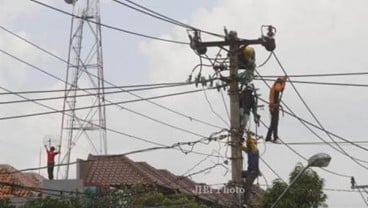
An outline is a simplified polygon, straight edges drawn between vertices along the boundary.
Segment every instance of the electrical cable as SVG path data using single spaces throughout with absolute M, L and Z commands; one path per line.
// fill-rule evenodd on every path
M 182 174 L 185 175 L 187 174 L 197 167 L 205 161 L 211 156 L 209 155 L 207 156 L 206 156 L 190 168 L 186 171 Z M 213 153 L 214 152 L 210 153 L 213 154 Z
M 335 147 L 331 145 L 317 134 L 317 133 L 312 130 L 309 126 L 311 126 L 318 129 L 322 131 L 326 131 L 330 134 L 350 144 L 358 147 L 366 151 L 368 151 L 368 149 L 353 142 L 343 138 L 333 133 L 326 130 L 324 130 L 312 123 L 305 120 L 305 119 L 298 117 L 295 113 L 286 111 L 284 109 L 283 113 L 284 112 L 292 117 L 296 118 L 298 120 L 309 130 L 316 136 L 320 139 L 326 144 L 327 144 L 336 150 L 340 152 L 340 151 L 335 148 Z M 268 104 L 269 104 L 267 101 L 261 98 L 258 98 L 262 101 Z M 361 161 L 362 162 L 368 162 L 357 158 L 354 158 Z M 286 106 L 286 105 L 284 102 L 283 104 Z M 288 108 L 289 110 L 291 109 L 289 108 Z M 268 128 L 267 125 L 266 128 Z M 265 125 L 264 122 L 263 124 Z M 286 142 L 285 144 L 287 144 Z
M 224 118 L 221 117 L 214 109 L 211 103 L 208 98 L 206 91 L 207 90 L 203 90 L 205 98 L 210 108 L 211 112 L 215 115 L 228 127 L 230 127 L 230 125 L 226 122 Z M 202 57 L 200 56 L 198 56 L 200 61 L 200 65 L 199 63 L 200 69 L 198 70 L 200 70 L 198 74 L 198 76 L 199 78 L 202 72 Z M 202 88 L 204 89 L 204 85 Z
M 154 142 L 151 140 L 146 139 L 128 134 L 120 131 L 115 130 L 110 128 L 106 128 L 106 130 L 114 133 L 129 137 L 130 138 L 134 139 L 151 144 L 161 146 L 166 146 L 166 145 L 156 142 Z M 56 110 L 51 107 L 41 103 L 35 101 L 34 103 L 35 103 L 41 106 L 45 107 L 49 109 Z M 206 154 L 198 152 L 191 150 L 190 152 L 195 154 L 202 155 L 209 155 L 207 154 Z M 78 118 L 79 119 L 83 121 L 91 124 L 97 126 L 99 126 L 99 124 L 94 124 L 89 121 Z M 22 97 L 23 99 L 27 99 L 29 98 L 17 94 L 17 96 Z M 71 116 L 73 116 L 72 115 L 64 113 L 66 114 L 64 115 Z M 223 129 L 219 132 L 225 131 L 227 129 Z M 175 149 L 178 150 L 182 152 L 184 151 L 180 149 Z M 217 157 L 219 156 L 213 155 L 213 157 Z M 9 91 L 8 89 L 2 89 Z M 190 151 L 186 151 L 186 155 L 188 152 Z
M 215 114 L 221 121 L 223 121 L 224 124 L 228 127 L 230 127 L 229 123 L 227 123 L 227 121 L 218 114 L 214 109 L 210 101 L 209 100 L 208 95 L 207 97 L 206 89 L 203 88 L 204 96 L 210 108 L 210 109 L 214 115 Z
M 212 124 L 207 122 L 193 117 L 180 112 L 172 109 L 165 106 L 149 100 L 143 100 L 151 104 L 168 111 L 180 116 L 184 117 L 190 120 L 191 121 L 195 121 L 204 125 L 210 126 L 218 129 L 222 129 L 222 127 L 215 125 Z M 37 48 L 49 55 L 67 64 L 68 64 L 68 61 L 67 61 L 53 53 L 47 50 L 46 50 L 39 46 L 29 41 L 14 33 L 4 28 L 4 30 L 8 32 L 14 36 Z M 143 99 L 145 99 L 144 98 L 134 93 L 126 91 L 125 89 L 121 88 L 120 89 L 138 98 Z M 118 87 L 119 88 L 118 86 L 106 80 L 102 81 L 114 87 Z M 84 69 L 85 73 L 86 73 L 99 79 L 101 79 L 100 78 L 93 74 L 85 70 Z
M 276 176 L 281 180 L 286 183 L 286 181 L 284 181 L 280 175 L 265 161 L 261 156 L 260 158 L 265 165 L 272 171 L 275 176 Z
M 230 113 L 229 113 L 227 105 L 223 94 L 222 90 L 220 91 L 222 100 L 224 105 L 226 114 L 229 121 L 231 120 L 230 117 Z
M 262 67 L 266 64 L 267 64 L 270 59 L 272 56 L 272 52 L 270 52 L 267 58 L 266 58 L 264 62 L 263 62 L 259 65 L 257 65 L 257 68 L 261 68 Z
M 141 99 L 134 99 L 132 100 L 113 102 L 107 103 L 103 105 L 96 105 L 80 107 L 76 107 L 75 109 L 68 109 L 64 110 L 64 112 L 76 111 L 89 109 L 94 108 L 96 108 L 100 106 L 112 106 L 130 103 L 139 102 L 143 100 Z M 59 113 L 63 112 L 63 110 L 59 110 L 55 109 L 51 111 L 25 114 L 12 116 L 8 116 L 0 117 L 0 120 L 5 120 L 21 118 L 39 116 L 51 114 Z M 195 90 L 187 91 L 175 93 L 156 96 L 150 97 L 145 98 L 145 100 L 165 98 L 168 97 L 180 95 L 193 93 L 207 90 L 205 89 L 199 89 Z M 46 99 L 28 99 L 23 101 L 21 100 L 15 102 L 36 102 L 41 100 L 45 100 Z M 0 85 L 0 89 L 5 90 L 3 91 L 12 92 L 5 88 L 1 86 Z M 125 107 L 121 107 L 122 109 L 127 110 L 127 108 Z M 8 102 L 0 102 L 0 104 L 3 104 Z M 212 90 L 217 88 L 208 88 Z M 13 93 L 14 95 L 17 93 Z M 50 100 L 49 98 L 46 100 Z
M 63 194 L 63 193 L 74 194 L 84 194 L 86 193 L 75 191 L 68 191 L 55 189 L 51 189 L 38 187 L 28 186 L 15 183 L 12 183 L 0 181 L 0 185 L 5 186 L 7 186 L 19 188 L 31 190 L 35 192 L 42 193 L 46 193 L 49 195 L 59 197 L 64 197 Z M 61 194 L 48 193 L 51 192 L 57 192 Z
M 324 142 L 285 142 L 285 144 L 292 145 L 320 145 L 327 144 Z M 354 141 L 354 143 L 359 144 L 368 144 L 368 141 Z M 352 145 L 348 142 L 335 142 L 341 145 L 347 144 Z M 333 142 L 327 142 L 327 143 L 334 144 L 336 143 Z
M 360 189 L 358 189 L 360 195 L 366 206 L 368 207 L 368 203 L 364 196 L 363 195 Z
M 314 119 L 322 130 L 325 130 L 324 126 L 322 124 L 314 113 L 301 95 L 300 93 L 295 86 L 292 81 L 289 77 L 287 77 L 287 73 L 285 69 L 281 63 L 277 56 L 273 51 L 272 53 L 273 55 L 283 72 L 287 78 L 290 82 L 294 90 L 297 94 L 300 99 L 310 114 Z M 342 152 L 344 154 L 352 159 L 355 163 L 364 168 L 368 170 L 368 167 L 362 164 L 357 160 L 345 151 L 340 145 L 336 143 L 335 139 L 326 131 L 324 131 L 326 134 L 331 140 L 331 141 L 335 142 L 335 144 Z
M 107 105 L 116 105 L 122 109 L 126 110 L 137 115 L 143 116 L 143 117 L 159 123 L 182 131 L 184 129 L 180 127 L 175 127 L 175 126 L 151 117 L 133 110 L 129 109 L 125 107 L 120 104 L 115 104 L 109 100 L 105 99 L 105 101 L 110 103 L 104 104 Z M 46 71 L 27 62 L 15 56 L 10 54 L 4 50 L 0 49 L 0 52 L 2 52 L 7 55 L 29 66 L 34 69 L 54 78 L 68 85 L 72 85 L 71 84 L 56 76 Z M 0 118 L 0 120 L 3 119 L 10 119 L 26 117 L 37 115 L 44 115 L 53 113 L 57 113 L 55 111 L 62 113 L 62 111 L 60 111 L 53 109 L 54 112 L 47 112 L 34 114 L 30 114 L 19 116 L 12 116 L 4 117 Z M 193 136 L 194 135 L 199 135 L 191 131 L 187 130 L 184 131 L 187 133 L 192 132 Z M 145 100 L 143 101 L 148 101 L 149 99 L 144 98 L 140 96 L 138 96 L 139 98 Z M 88 90 L 87 93 L 89 93 Z M 197 90 L 200 91 L 202 90 Z M 31 99 L 26 99 L 29 100 Z M 79 108 L 82 109 L 84 108 Z M 73 109 L 68 109 L 71 110 Z
M 109 25 L 99 22 L 83 17 L 76 15 L 49 5 L 45 3 L 35 0 L 29 0 L 37 4 L 50 9 L 69 16 L 76 18 L 81 19 L 94 24 L 110 29 L 128 34 L 146 38 L 160 41 L 165 42 L 179 44 L 183 45 L 187 45 L 190 43 L 185 42 L 172 40 L 160 38 L 152 36 L 139 33 L 130 31 L 124 29 Z
M 294 149 L 291 147 L 286 143 L 284 143 L 280 138 L 280 140 L 282 143 L 283 144 L 290 150 L 294 153 L 301 158 L 306 161 L 307 161 L 309 160 Z M 351 176 L 344 174 L 339 173 L 329 170 L 325 168 L 321 168 L 321 169 L 334 175 L 340 176 L 346 178 L 350 178 Z M 265 128 L 268 128 L 266 124 L 260 119 L 261 124 L 265 126 Z
M 339 189 L 327 188 L 322 189 L 327 191 L 342 192 L 357 192 L 359 191 L 344 189 Z
M 167 22 L 175 25 L 180 26 L 185 28 L 194 30 L 198 31 L 211 35 L 218 37 L 224 38 L 224 35 L 221 35 L 203 30 L 199 29 L 184 23 L 157 12 L 144 6 L 129 0 L 124 0 L 142 9 L 138 9 L 134 7 L 117 0 L 112 0 L 115 2 L 130 8 L 134 10 L 138 11 L 150 16 Z M 140 10 L 143 9 L 147 11 Z
M 333 73 L 327 74 L 329 73 L 321 74 L 310 74 L 292 75 L 288 75 L 288 77 L 298 78 L 299 77 L 322 77 L 339 76 L 351 76 L 368 75 L 368 72 L 351 72 L 347 73 Z M 264 78 L 276 78 L 281 76 L 283 75 L 263 75 Z
M 193 146 L 198 143 L 200 143 L 203 141 L 203 137 L 202 139 L 196 141 L 186 142 L 179 142 L 174 144 L 170 146 L 165 146 L 153 147 L 137 150 L 132 151 L 125 153 L 117 155 L 111 155 L 107 157 L 119 157 L 134 154 L 157 150 L 168 149 L 172 149 L 181 145 L 188 145 Z M 42 193 L 46 191 L 48 192 L 59 192 L 62 197 L 62 193 L 77 194 L 84 194 L 83 192 L 75 191 L 70 191 L 51 189 L 36 187 L 27 186 L 13 183 L 4 182 L 0 182 L 0 185 L 15 187 L 27 189 L 30 189 L 34 191 Z M 0 175 L 3 174 L 14 174 L 23 172 L 27 171 L 43 169 L 47 168 L 47 166 L 44 167 L 32 168 L 14 171 L 9 171 L 4 173 L 0 173 Z M 92 162 L 98 160 L 96 159 L 90 159 L 88 160 L 71 162 L 67 164 L 57 164 L 54 166 L 61 166 L 74 164 L 81 163 Z M 202 173 L 218 166 L 217 164 L 214 166 L 212 166 L 197 172 L 188 175 L 187 177 L 188 177 Z M 211 141 L 215 141 L 214 137 L 206 138 L 206 139 L 210 139 Z M 52 193 L 47 194 L 52 195 Z M 186 176 L 181 176 L 184 177 Z
M 281 101 L 284 106 L 290 111 L 289 115 L 293 116 L 299 120 L 308 130 L 321 140 L 325 142 L 327 142 L 326 140 L 325 140 L 314 131 L 306 124 L 308 124 L 323 131 L 328 132 L 327 130 L 324 129 L 324 130 L 318 126 L 317 126 L 298 117 L 296 115 L 287 104 L 282 101 Z M 365 148 L 351 142 L 335 134 L 332 134 L 330 131 L 329 133 L 332 135 L 343 140 L 361 148 L 368 150 L 368 149 Z M 358 160 L 362 162 L 368 162 L 357 158 L 353 158 L 351 157 L 353 156 L 342 153 L 352 159 L 353 161 Z M 336 147 L 330 144 L 328 145 L 337 151 L 340 152 Z M 257 70 L 255 70 L 259 77 L 262 77 Z M 269 88 L 271 88 L 265 80 L 264 82 Z M 264 102 L 268 104 L 269 104 L 266 100 L 262 99 L 260 99 Z M 362 166 L 359 162 L 358 164 L 361 166 Z M 286 112 L 285 110 L 282 112 Z M 325 143 L 327 144 L 329 143 Z
M 105 157 L 114 158 L 112 157 L 117 157 L 126 156 L 139 153 L 143 153 L 158 150 L 172 149 L 176 150 L 180 150 L 181 149 L 176 147 L 185 146 L 189 146 L 193 147 L 197 144 L 201 143 L 202 144 L 206 144 L 203 142 L 207 141 L 210 142 L 220 140 L 226 137 L 227 136 L 221 135 L 217 137 L 212 136 L 210 137 L 204 137 L 197 140 L 191 141 L 173 143 L 172 145 L 165 145 L 148 140 L 133 136 L 130 135 L 130 137 L 143 141 L 147 142 L 151 144 L 157 145 L 158 146 L 135 150 L 120 154 L 112 155 L 107 155 L 103 157 Z M 42 166 L 44 167 L 28 168 L 27 168 L 15 171 L 9 171 L 5 173 L 7 174 L 13 174 L 30 171 L 38 170 L 43 169 L 45 169 L 49 166 Z M 78 160 L 73 162 L 65 163 L 61 164 L 57 164 L 53 165 L 56 167 L 58 166 L 62 166 L 73 165 L 78 164 Z M 95 161 L 98 159 L 89 159 L 85 160 L 79 162 L 86 163 Z M 203 154 L 205 155 L 209 157 L 215 156 L 211 154 Z M 186 150 L 180 152 L 187 154 Z M 128 135 L 124 133 L 123 133 L 121 134 Z
M 306 84 L 323 85 L 337 86 L 352 87 L 368 87 L 368 84 L 364 84 L 350 83 L 340 83 L 322 82 L 304 81 L 297 81 L 293 80 L 292 83 Z M 274 82 L 276 80 L 270 79 L 263 79 L 266 81 L 270 81 Z M 257 79 L 259 78 L 255 77 L 254 80 L 263 80 L 261 79 Z M 291 84 L 291 81 L 287 81 L 290 82 Z
M 149 90 L 153 89 L 166 88 L 181 86 L 191 85 L 195 83 L 193 82 L 175 82 L 171 83 L 163 83 L 145 84 L 129 85 L 113 87 L 114 86 L 108 87 L 104 87 L 105 90 L 113 89 L 128 88 L 134 88 L 126 90 L 126 92 L 139 91 Z M 35 94 L 52 93 L 65 92 L 65 89 L 58 89 L 54 90 L 36 90 L 18 91 L 14 91 L 15 93 L 20 94 Z M 74 90 L 79 91 L 84 91 L 100 89 L 98 88 L 90 87 L 92 88 L 79 88 Z M 0 92 L 0 95 L 8 95 L 11 93 L 8 93 Z M 119 90 L 121 91 L 119 92 L 125 92 L 123 91 Z
M 31 100 L 36 101 L 45 101 L 54 100 L 63 99 L 71 97 L 87 97 L 100 95 L 95 93 L 91 93 L 89 94 L 84 94 L 72 96 L 63 96 L 51 97 L 35 98 Z M 157 89 L 162 88 L 166 88 L 182 86 L 184 85 L 170 85 L 168 86 L 161 86 L 157 87 L 145 88 L 144 89 L 140 88 L 136 89 L 128 90 L 130 92 L 134 91 L 149 90 Z M 27 100 L 13 100 L 11 101 L 1 101 L 0 104 L 11 104 L 18 103 L 31 102 Z M 124 91 L 118 90 L 119 91 L 114 91 L 104 92 L 104 95 L 114 94 L 125 93 Z M 21 92 L 17 94 L 29 94 L 29 91 L 26 92 L 28 93 Z M 13 95 L 10 93 L 4 93 L 2 94 Z

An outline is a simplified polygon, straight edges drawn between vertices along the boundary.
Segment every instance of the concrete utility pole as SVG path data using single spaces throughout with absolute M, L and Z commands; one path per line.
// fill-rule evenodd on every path
M 241 144 L 240 131 L 240 122 L 239 95 L 238 78 L 237 80 L 238 74 L 238 52 L 240 44 L 238 43 L 238 39 L 236 31 L 231 31 L 227 38 L 230 42 L 229 49 L 230 47 L 229 55 L 230 61 L 229 92 L 230 98 L 231 128 L 232 132 L 231 137 L 231 143 L 232 177 L 232 182 L 238 185 L 242 185 L 242 175 L 241 175 L 243 168 Z
M 273 51 L 275 48 L 275 42 L 273 38 L 275 30 L 275 28 L 271 26 L 267 26 L 268 30 L 267 36 L 262 34 L 262 37 L 258 39 L 252 40 L 238 39 L 237 32 L 233 31 L 228 33 L 225 31 L 226 35 L 224 41 L 204 42 L 201 41 L 200 32 L 195 30 L 194 32 L 194 36 L 189 36 L 190 40 L 191 40 L 190 45 L 193 50 L 195 50 L 198 55 L 204 55 L 207 51 L 207 47 L 220 47 L 229 46 L 229 51 L 228 55 L 230 60 L 230 70 L 229 77 L 226 81 L 228 82 L 229 88 L 231 120 L 231 159 L 232 183 L 236 188 L 243 187 L 243 182 L 242 175 L 243 165 L 241 145 L 240 122 L 239 95 L 238 72 L 238 55 L 242 46 L 257 44 L 261 44 L 269 51 Z M 239 202 L 240 207 L 243 201 L 242 194 L 237 194 L 236 196 L 240 203 Z

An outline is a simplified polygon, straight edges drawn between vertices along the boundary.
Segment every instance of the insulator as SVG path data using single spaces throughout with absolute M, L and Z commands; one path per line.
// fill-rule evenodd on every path
M 188 78 L 187 82 L 189 82 L 189 84 L 192 80 L 192 75 L 189 75 Z
M 219 83 L 218 83 L 216 83 L 216 88 L 219 93 L 221 89 L 221 87 Z
M 195 86 L 198 87 L 199 79 L 199 77 L 196 77 L 195 80 Z
M 205 77 L 203 76 L 202 75 L 201 80 L 202 86 L 206 86 L 207 85 L 207 81 Z
M 209 82 L 210 87 L 213 87 L 213 83 L 214 79 L 213 78 L 212 79 L 210 75 L 208 80 L 210 83 Z

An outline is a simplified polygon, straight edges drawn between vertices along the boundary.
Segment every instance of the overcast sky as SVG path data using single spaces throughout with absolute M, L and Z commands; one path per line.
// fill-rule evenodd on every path
M 237 31 L 240 38 L 259 38 L 261 25 L 271 24 L 277 28 L 275 52 L 288 74 L 308 74 L 362 72 L 367 71 L 366 49 L 368 45 L 368 29 L 364 22 L 368 17 L 366 10 L 368 2 L 361 0 L 351 2 L 340 0 L 309 1 L 303 0 L 258 0 L 176 1 L 160 0 L 152 1 L 142 0 L 136 2 L 173 18 L 208 31 L 223 34 L 223 28 Z M 102 28 L 105 79 L 117 85 L 142 84 L 185 81 L 199 60 L 189 46 L 146 39 Z M 366 132 L 368 116 L 366 88 L 299 84 L 295 83 L 296 87 L 314 113 L 326 129 L 351 141 L 366 141 Z M 0 25 L 66 59 L 69 39 L 70 17 L 40 6 L 27 0 L 0 0 Z M 50 136 L 58 137 L 60 133 L 61 114 L 0 121 L 0 150 L 1 154 L 0 163 L 10 164 L 18 169 L 36 167 L 45 163 L 45 154 L 42 148 L 44 138 Z M 101 22 L 131 31 L 173 40 L 188 42 L 188 37 L 185 29 L 138 13 L 111 1 L 101 1 Z M 199 137 L 158 123 L 115 106 L 107 107 L 107 126 L 112 129 L 156 142 L 167 144 L 198 139 Z M 325 188 L 350 190 L 350 179 L 346 176 L 354 176 L 359 184 L 368 184 L 367 169 L 359 166 L 346 156 L 323 144 L 290 146 L 307 159 L 315 153 L 324 152 L 332 156 L 331 165 L 326 169 L 345 176 L 339 176 L 314 168 L 326 183 Z M 0 86 L 14 91 L 64 89 L 63 83 L 33 69 L 1 52 L 0 57 Z M 65 63 L 51 57 L 0 29 L 0 49 L 5 51 L 61 78 L 65 78 Z M 212 112 L 203 92 L 161 99 L 156 102 L 184 114 L 224 128 L 229 127 Z M 176 174 L 181 175 L 205 157 L 172 150 L 163 150 L 129 156 L 134 160 L 147 162 L 157 168 L 167 169 Z M 207 137 L 218 129 L 190 120 L 146 102 L 124 105 L 129 109 Z M 262 140 L 259 146 L 264 159 L 285 181 L 297 162 L 307 163 L 284 145 L 264 144 Z M 303 126 L 298 120 L 285 114 L 280 120 L 279 136 L 286 142 L 317 142 L 321 141 Z M 153 146 L 152 145 L 108 131 L 108 150 L 110 154 L 117 154 Z M 342 192 L 326 190 L 328 207 L 365 207 L 364 202 L 357 192 Z M 311 122 L 316 123 L 301 102 L 289 83 L 282 98 L 297 115 Z M 46 111 L 50 110 L 31 103 L 0 105 L 1 117 Z M 226 183 L 232 175 L 220 166 L 207 173 L 194 176 L 193 180 L 211 184 Z M 335 82 L 367 84 L 367 76 L 356 76 L 309 78 L 298 78 L 303 81 Z M 207 96 L 214 110 L 229 124 L 226 110 L 220 92 L 208 91 Z M 85 158 L 92 150 L 87 141 L 80 139 L 73 150 L 73 158 Z M 136 94 L 146 97 L 196 89 L 191 86 L 171 89 L 159 89 Z M 262 75 L 279 75 L 283 72 L 272 57 L 269 62 L 259 70 Z M 218 149 L 223 156 L 227 148 L 214 143 L 209 145 L 197 145 L 194 150 L 209 153 Z M 354 157 L 364 160 L 368 152 L 350 145 L 342 145 L 345 151 Z M 258 180 L 260 184 L 270 184 L 277 176 L 261 162 L 261 170 L 265 177 Z M 224 159 L 208 158 L 191 172 L 200 171 Z M 72 8 L 60 0 L 43 0 L 41 1 L 70 12 Z M 261 63 L 268 57 L 268 51 L 256 45 L 257 63 Z M 109 100 L 117 102 L 134 98 L 126 94 L 106 95 Z M 268 97 L 268 89 L 261 81 L 254 81 L 264 99 Z M 57 109 L 62 109 L 62 100 L 42 102 Z M 0 102 L 21 99 L 15 96 L 0 95 Z M 269 121 L 268 109 L 259 111 L 263 119 L 268 125 Z M 324 132 L 314 129 L 324 140 L 331 141 Z M 202 39 L 208 41 L 222 39 L 204 35 Z M 204 75 L 213 73 L 212 68 L 203 68 Z M 228 93 L 222 92 L 228 108 Z M 267 130 L 262 127 L 257 131 L 264 135 Z M 209 49 L 208 54 L 214 54 L 218 48 Z M 41 174 L 45 176 L 47 171 L 42 170 Z

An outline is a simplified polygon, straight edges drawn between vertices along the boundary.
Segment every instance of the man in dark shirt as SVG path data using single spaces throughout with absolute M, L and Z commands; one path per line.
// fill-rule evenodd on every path
M 248 86 L 240 93 L 239 98 L 240 116 L 240 120 L 241 130 L 243 131 L 245 127 L 246 127 L 250 117 L 250 112 L 252 111 L 255 123 L 258 125 L 259 125 L 259 120 L 260 116 L 257 113 L 257 103 L 255 97 L 253 88 L 249 86 Z

